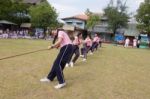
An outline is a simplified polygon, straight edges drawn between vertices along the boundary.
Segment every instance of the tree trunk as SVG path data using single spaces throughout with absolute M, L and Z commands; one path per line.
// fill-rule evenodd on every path
M 43 36 L 44 34 L 43 39 L 47 38 L 46 37 L 46 28 L 44 28 Z

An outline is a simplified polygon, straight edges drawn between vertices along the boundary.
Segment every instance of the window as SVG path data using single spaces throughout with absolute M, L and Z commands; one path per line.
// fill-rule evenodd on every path
M 80 26 L 84 23 L 79 22 L 75 23 Z
M 70 22 L 66 22 L 68 25 L 72 25 L 74 23 Z

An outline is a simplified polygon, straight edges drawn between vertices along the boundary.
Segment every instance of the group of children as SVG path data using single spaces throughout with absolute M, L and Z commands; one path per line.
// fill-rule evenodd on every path
M 140 40 L 138 40 L 135 38 L 134 37 L 132 47 L 137 48 L 139 48 Z M 130 41 L 130 40 L 131 39 L 127 38 L 126 37 L 124 47 L 129 47 Z
M 82 33 L 79 33 L 79 35 L 78 33 L 76 37 L 75 35 L 75 38 L 73 42 L 73 51 L 69 61 L 67 62 L 66 67 L 69 67 L 69 64 L 72 68 L 74 65 L 74 64 L 79 57 L 80 55 L 83 59 L 83 61 L 86 61 L 87 59 L 87 55 L 90 51 L 91 56 L 96 49 L 97 51 L 98 45 L 99 45 L 101 40 L 100 41 L 100 37 L 96 34 L 95 35 L 92 41 L 90 34 L 89 36 L 88 34 L 85 40 L 82 39 Z M 80 49 L 80 48 L 81 44 L 82 46 L 81 51 Z M 81 52 L 81 55 L 80 53 Z
M 59 48 L 60 48 L 60 51 L 57 57 L 54 62 L 50 72 L 47 77 L 40 79 L 41 82 L 52 82 L 56 76 L 58 78 L 59 84 L 54 87 L 57 89 L 59 89 L 65 86 L 66 85 L 63 73 L 63 68 L 64 70 L 65 66 L 68 67 L 69 67 L 69 64 L 72 68 L 73 67 L 75 62 L 76 62 L 79 57 L 79 56 L 83 57 L 83 61 L 86 61 L 87 59 L 87 55 L 90 51 L 90 54 L 93 54 L 94 51 L 97 50 L 98 47 L 101 43 L 100 37 L 96 34 L 95 35 L 93 41 L 90 36 L 91 35 L 87 35 L 86 39 L 84 41 L 82 38 L 82 33 L 78 33 L 74 40 L 72 42 L 67 33 L 62 29 L 52 30 L 52 35 L 54 36 L 53 45 L 48 47 L 48 49 Z M 81 49 L 81 56 L 80 53 L 80 45 L 84 45 L 83 46 Z

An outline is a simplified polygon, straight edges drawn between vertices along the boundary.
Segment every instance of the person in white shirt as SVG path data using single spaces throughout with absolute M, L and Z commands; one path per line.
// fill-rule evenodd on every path
M 128 47 L 130 42 L 129 38 L 126 38 L 124 47 Z
M 137 47 L 137 39 L 135 37 L 133 40 L 133 47 Z

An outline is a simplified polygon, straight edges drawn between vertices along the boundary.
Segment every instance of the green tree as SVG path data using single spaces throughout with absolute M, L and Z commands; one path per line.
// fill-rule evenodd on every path
M 20 1 L 21 2 L 17 2 L 14 0 L 0 0 L 0 20 L 6 20 L 14 22 L 18 24 L 19 25 L 24 22 L 28 22 L 27 21 L 29 22 L 29 17 L 26 16 L 27 12 L 28 5 L 23 3 Z
M 95 25 L 100 22 L 100 16 L 99 15 L 92 12 L 88 9 L 87 9 L 85 13 L 88 17 L 88 18 L 86 26 L 89 30 L 91 28 L 93 30 Z
M 0 0 L 0 20 L 5 20 L 9 19 L 9 15 L 10 17 L 9 13 L 11 12 L 12 4 L 11 0 Z
M 117 6 L 114 6 L 113 4 L 113 0 L 111 0 L 110 4 L 104 9 L 105 15 L 106 17 L 107 15 L 108 20 L 109 28 L 112 29 L 112 30 L 115 35 L 116 30 L 119 28 L 124 28 L 128 26 L 128 22 L 129 16 L 127 13 L 126 1 L 125 3 L 121 2 L 121 0 L 117 0 Z
M 57 20 L 58 15 L 57 14 L 55 9 L 47 2 L 42 2 L 41 4 L 30 7 L 29 14 L 30 12 L 32 26 L 35 27 L 42 28 L 44 29 L 44 33 L 46 36 L 45 30 L 46 32 L 47 27 L 52 27 L 50 28 L 55 27 L 56 27 L 58 23 Z
M 89 16 L 92 14 L 92 13 L 88 7 L 85 12 L 86 15 Z
M 138 10 L 137 11 L 138 14 L 136 15 L 136 19 L 139 23 L 138 28 L 150 34 L 150 0 L 146 0 L 142 3 L 141 4 Z
M 12 15 L 11 19 L 12 17 L 11 21 L 12 20 L 19 25 L 22 23 L 30 22 L 30 18 L 28 12 L 29 14 L 28 8 L 29 10 L 29 5 L 21 2 L 22 1 L 18 2 L 13 2 L 13 5 L 11 11 L 11 17 Z

